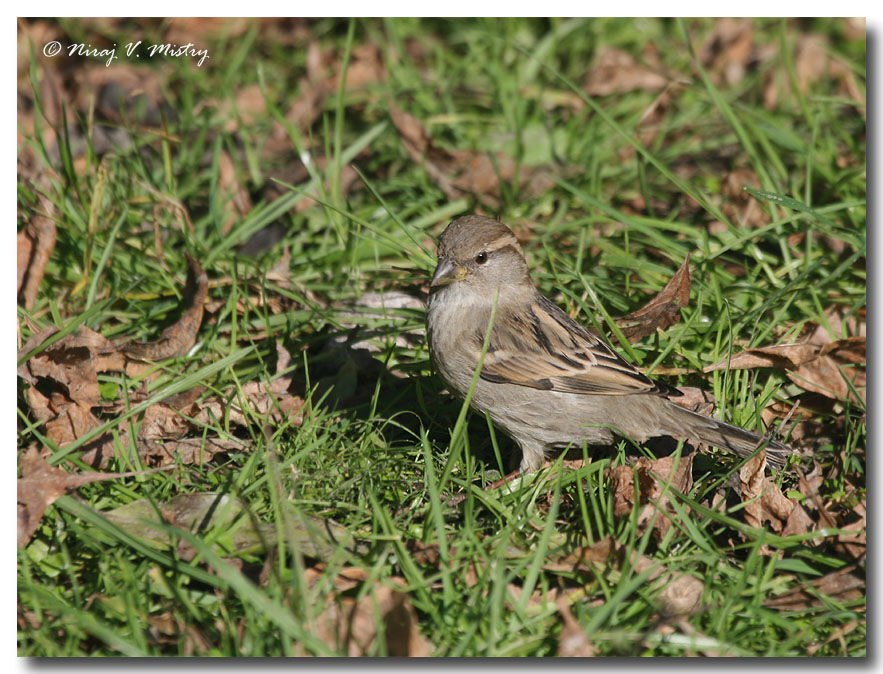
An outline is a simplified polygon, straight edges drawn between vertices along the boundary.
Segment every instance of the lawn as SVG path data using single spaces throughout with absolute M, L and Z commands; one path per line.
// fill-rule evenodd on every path
M 865 656 L 865 476 L 866 136 L 864 20 L 843 19 L 218 19 L 37 19 L 18 22 L 18 654 L 22 656 L 142 655 L 258 656 L 325 655 L 540 656 Z M 428 357 L 423 319 L 438 234 L 454 217 L 477 211 L 513 227 L 541 291 L 652 377 L 683 389 L 686 403 L 728 422 L 782 438 L 796 450 L 785 471 L 764 472 L 763 455 L 747 459 L 672 442 L 572 448 L 539 471 L 495 490 L 483 488 L 517 465 L 521 453 L 508 437 L 445 390 Z

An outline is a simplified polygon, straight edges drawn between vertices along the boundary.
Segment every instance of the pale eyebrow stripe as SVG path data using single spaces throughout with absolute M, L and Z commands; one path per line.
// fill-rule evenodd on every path
M 504 234 L 488 244 L 484 249 L 487 252 L 492 252 L 503 248 L 507 246 L 512 246 L 515 250 L 519 250 L 520 247 L 515 236 L 511 234 Z

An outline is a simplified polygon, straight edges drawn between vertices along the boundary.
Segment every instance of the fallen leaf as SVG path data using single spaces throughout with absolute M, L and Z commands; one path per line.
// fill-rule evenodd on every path
M 199 629 L 178 617 L 172 610 L 148 615 L 147 622 L 149 626 L 147 630 L 156 643 L 173 647 L 183 647 L 180 654 L 185 656 L 200 655 L 208 655 L 212 645 L 206 638 Z
M 46 437 L 59 447 L 64 447 L 102 424 L 93 414 L 89 408 L 79 403 L 62 400 L 61 395 L 55 395 L 53 399 L 51 408 L 55 413 L 53 417 L 46 422 Z
M 354 47 L 346 72 L 345 91 L 351 93 L 383 83 L 386 79 L 386 72 L 380 47 L 372 43 L 366 43 Z M 342 64 L 338 63 L 331 81 L 332 90 L 337 90 L 339 86 Z
M 864 500 L 853 508 L 854 514 L 858 515 L 858 519 L 848 524 L 839 527 L 849 531 L 855 531 L 855 534 L 839 534 L 836 538 L 836 543 L 835 548 L 844 553 L 849 557 L 856 560 L 864 558 L 866 551 L 866 510 Z
M 749 168 L 740 168 L 729 172 L 725 178 L 721 194 L 723 201 L 721 208 L 722 212 L 734 223 L 742 227 L 758 228 L 767 225 L 771 221 L 770 217 L 761 205 L 760 201 L 754 198 L 744 189 L 745 185 L 758 189 L 762 188 L 755 172 Z
M 50 454 L 47 449 L 42 452 L 32 445 L 21 456 L 21 467 L 22 477 L 17 480 L 18 526 L 18 547 L 24 547 L 38 527 L 43 515 L 48 507 L 69 490 L 94 482 L 146 474 L 153 471 L 149 470 L 120 473 L 68 473 L 60 468 L 49 465 L 46 459 Z
M 751 369 L 763 367 L 771 367 L 781 369 L 795 369 L 816 357 L 820 351 L 819 347 L 810 344 L 802 343 L 800 344 L 787 344 L 749 349 L 734 355 L 730 358 L 705 367 L 702 372 L 708 373 L 719 370 L 734 369 Z
M 432 645 L 419 631 L 416 614 L 403 589 L 408 586 L 402 579 L 395 577 L 391 580 L 397 587 L 393 588 L 387 585 L 374 585 L 368 593 L 357 600 L 350 597 L 330 596 L 322 613 L 311 623 L 313 633 L 333 650 L 355 658 L 379 654 L 377 640 L 382 637 L 385 642 L 385 653 L 390 656 L 426 657 L 430 654 Z
M 550 172 L 542 167 L 519 167 L 511 157 L 500 152 L 491 154 L 470 150 L 457 149 L 449 151 L 434 143 L 420 120 L 399 108 L 394 102 L 390 101 L 389 108 L 390 116 L 400 135 L 404 146 L 412 161 L 423 166 L 429 176 L 450 199 L 457 199 L 469 194 L 492 206 L 499 205 L 501 190 L 504 183 L 515 180 L 517 170 L 520 195 L 525 198 L 538 196 L 554 186 L 554 180 Z
M 738 19 L 725 17 L 716 20 L 712 30 L 699 52 L 699 58 L 709 71 L 712 79 L 716 84 L 724 83 L 731 87 L 742 80 L 754 63 L 765 61 L 775 53 L 768 48 L 759 48 L 755 46 L 753 38 L 754 19 Z
M 821 643 L 817 642 L 810 644 L 807 648 L 807 655 L 812 656 L 821 648 L 826 645 L 835 640 L 839 641 L 841 647 L 840 656 L 847 657 L 851 654 L 843 637 L 854 631 L 857 628 L 865 625 L 865 620 L 855 619 L 846 622 L 838 627 Z
M 162 466 L 178 462 L 185 464 L 208 461 L 218 452 L 249 451 L 251 446 L 232 437 L 220 438 L 208 434 L 204 436 L 201 424 L 213 425 L 222 418 L 236 425 L 250 426 L 254 419 L 264 418 L 276 425 L 283 423 L 301 425 L 305 411 L 303 398 L 288 392 L 293 376 L 291 354 L 277 341 L 277 375 L 269 382 L 248 382 L 221 395 L 212 396 L 200 404 L 196 403 L 205 387 L 196 387 L 149 406 L 135 426 L 139 434 L 132 439 L 129 425 L 124 424 L 116 428 L 117 437 L 110 431 L 88 442 L 79 458 L 94 468 L 104 466 L 117 455 L 116 442 L 124 448 L 135 447 L 144 465 Z M 84 326 L 79 326 L 78 330 L 45 348 L 20 366 L 17 373 L 30 385 L 23 389 L 33 417 L 44 424 L 46 436 L 59 447 L 63 447 L 103 424 L 92 412 L 92 407 L 99 406 L 105 415 L 123 413 L 133 405 L 145 401 L 149 394 L 146 387 L 130 395 L 125 402 L 100 403 L 96 374 L 101 371 L 128 369 L 130 364 L 109 340 Z M 57 332 L 57 328 L 50 327 L 32 336 L 19 353 L 20 358 L 37 348 Z M 48 396 L 35 386 L 41 381 L 49 383 Z M 199 437 L 184 437 L 198 428 Z
M 688 305 L 689 301 L 691 278 L 689 268 L 689 253 L 683 263 L 662 290 L 643 307 L 615 321 L 629 342 L 635 343 L 645 336 L 655 333 L 657 329 L 664 329 L 680 321 L 680 308 Z
M 29 385 L 24 391 L 32 417 L 46 425 L 45 435 L 57 446 L 63 447 L 101 424 L 90 409 L 100 403 L 97 372 L 122 368 L 124 361 L 121 355 L 112 352 L 114 348 L 110 341 L 81 324 L 75 332 L 65 336 L 22 363 L 16 373 Z M 19 352 L 19 360 L 45 343 L 59 330 L 52 326 L 33 335 Z M 45 382 L 46 396 L 37 387 L 38 382 Z M 97 355 L 101 349 L 109 349 L 111 353 Z
M 614 513 L 617 517 L 628 517 L 635 506 L 642 506 L 637 518 L 639 531 L 645 531 L 647 527 L 652 525 L 654 535 L 659 541 L 672 526 L 671 517 L 675 512 L 670 503 L 669 489 L 686 495 L 692 487 L 692 454 L 685 456 L 670 456 L 655 460 L 640 456 L 634 466 L 616 466 L 609 473 L 612 482 Z M 634 479 L 636 474 L 638 480 L 637 493 Z
M 303 422 L 305 400 L 300 397 L 287 392 L 292 382 L 293 371 L 285 372 L 291 365 L 291 356 L 278 339 L 276 345 L 278 355 L 275 378 L 269 383 L 257 382 L 247 382 L 238 389 L 232 388 L 222 396 L 214 396 L 206 400 L 194 415 L 194 421 L 198 424 L 212 424 L 222 419 L 227 419 L 232 423 L 248 427 L 254 418 L 263 418 L 276 425 L 287 423 L 298 426 Z M 239 397 L 240 390 L 244 398 Z
M 233 554 L 239 555 L 253 554 L 271 549 L 278 543 L 277 522 L 260 523 L 244 502 L 227 494 L 212 492 L 197 492 L 175 496 L 165 502 L 157 504 L 155 500 L 147 499 L 136 500 L 102 514 L 130 534 L 167 549 L 178 540 L 161 525 L 168 524 L 185 531 L 197 533 L 210 530 L 229 531 Z M 346 527 L 330 519 L 300 514 L 286 517 L 282 526 L 285 542 L 306 557 L 322 560 L 331 559 L 343 546 L 360 555 L 368 549 L 363 541 L 357 541 Z
M 182 44 L 221 40 L 232 40 L 243 35 L 255 24 L 265 20 L 252 17 L 247 18 L 231 17 L 217 18 L 195 17 L 170 17 L 163 20 L 165 41 L 175 44 Z
M 557 656 L 562 657 L 594 657 L 596 652 L 583 628 L 576 620 L 565 597 L 558 597 L 558 609 L 564 623 L 559 638 Z
M 135 443 L 138 454 L 143 464 L 153 467 L 170 465 L 179 463 L 183 465 L 204 463 L 213 459 L 215 455 L 220 453 L 243 452 L 251 451 L 252 446 L 237 438 L 223 438 L 207 436 L 207 437 L 156 440 L 152 439 L 136 438 Z M 116 454 L 104 445 L 93 448 L 89 445 L 81 457 L 81 460 L 91 466 L 105 465 Z M 128 432 L 124 430 L 120 432 L 121 443 L 125 448 L 130 442 Z
M 582 86 L 583 91 L 590 96 L 605 96 L 628 93 L 634 91 L 659 91 L 667 86 L 669 79 L 654 69 L 638 64 L 630 53 L 616 47 L 602 45 L 599 49 L 595 61 Z
M 303 398 L 287 392 L 292 382 L 291 355 L 277 340 L 277 375 L 269 382 L 248 382 L 198 403 L 197 399 L 205 391 L 204 387 L 196 387 L 150 406 L 144 411 L 133 443 L 127 425 L 118 429 L 120 444 L 124 447 L 134 444 L 144 465 L 159 466 L 174 463 L 188 464 L 209 461 L 218 453 L 251 451 L 251 445 L 234 437 L 219 437 L 203 433 L 204 427 L 215 427 L 220 420 L 247 427 L 264 418 L 275 425 L 283 423 L 301 425 L 305 411 Z M 115 454 L 112 435 L 106 434 L 85 446 L 81 460 L 95 467 L 106 464 Z M 142 402 L 150 394 L 145 390 L 130 396 L 125 404 L 118 403 L 103 405 L 105 413 L 122 413 L 132 405 Z M 199 437 L 184 437 L 195 429 Z
M 851 387 L 856 389 L 859 397 L 864 401 L 866 384 L 865 363 L 865 337 L 851 337 L 819 346 L 808 342 L 754 348 L 738 353 L 730 358 L 704 368 L 704 372 L 728 369 L 752 369 L 762 367 L 771 367 L 785 370 L 788 378 L 803 388 L 831 398 L 843 400 L 856 397 Z
M 114 346 L 108 339 L 81 324 L 75 332 L 67 335 L 24 362 L 18 369 L 18 375 L 33 386 L 40 379 L 48 379 L 63 387 L 66 398 L 88 407 L 98 406 L 100 398 L 97 379 L 97 372 L 122 369 L 124 361 L 118 354 L 113 353 Z M 19 359 L 51 338 L 59 330 L 53 326 L 33 335 L 19 353 Z
M 138 430 L 139 438 L 145 440 L 154 440 L 177 439 L 181 438 L 191 429 L 192 424 L 184 415 L 192 415 L 193 411 L 185 409 L 181 410 L 168 403 L 167 400 L 148 407 L 145 411 Z
M 762 602 L 764 606 L 781 610 L 800 611 L 813 607 L 828 605 L 819 595 L 829 598 L 838 603 L 852 602 L 865 596 L 865 578 L 860 568 L 853 564 L 797 586 L 775 597 L 770 598 Z
M 763 528 L 765 523 L 769 522 L 773 531 L 783 536 L 806 533 L 814 528 L 815 524 L 803 508 L 796 500 L 787 498 L 778 486 L 765 475 L 766 459 L 766 450 L 761 450 L 758 454 L 748 459 L 739 471 L 741 499 L 744 504 L 745 522 L 754 528 Z M 768 546 L 764 546 L 764 553 L 769 554 Z
M 126 356 L 134 359 L 156 361 L 183 355 L 195 344 L 197 333 L 202 321 L 205 300 L 208 290 L 208 279 L 206 273 L 190 254 L 186 252 L 187 266 L 187 280 L 183 295 L 184 310 L 179 320 L 165 329 L 159 339 L 151 342 L 126 344 L 121 347 Z
M 648 581 L 656 581 L 655 587 L 663 587 L 657 598 L 661 603 L 661 611 L 666 618 L 689 615 L 693 614 L 700 606 L 704 587 L 700 580 L 688 574 L 669 571 L 662 562 L 633 551 L 631 558 L 631 565 L 637 573 L 642 573 L 651 569 Z
M 819 34 L 803 34 L 798 38 L 796 52 L 794 59 L 794 67 L 800 89 L 803 94 L 807 93 L 811 82 L 816 81 L 827 72 L 828 56 L 825 41 Z
M 542 568 L 547 571 L 572 572 L 582 569 L 587 569 L 590 563 L 606 563 L 612 559 L 616 548 L 616 543 L 609 535 L 605 538 L 587 547 L 581 546 L 572 552 L 561 558 L 552 557 L 545 562 Z
M 827 308 L 824 312 L 824 321 L 818 322 L 811 322 L 807 324 L 801 334 L 800 341 L 819 346 L 823 346 L 832 342 L 850 337 L 866 337 L 866 311 L 864 307 L 854 312 L 842 305 L 835 304 Z
M 33 308 L 47 264 L 55 247 L 57 236 L 57 228 L 53 218 L 55 210 L 53 203 L 45 196 L 39 198 L 39 211 L 22 231 L 18 233 L 18 244 L 17 275 L 18 279 L 17 292 L 20 303 L 28 310 Z
M 803 388 L 839 400 L 865 400 L 866 393 L 865 348 L 866 337 L 853 337 L 828 344 L 820 349 L 816 358 L 802 364 L 793 371 L 786 373 L 789 379 Z
M 233 160 L 226 151 L 222 151 L 219 158 L 219 177 L 218 186 L 221 202 L 221 209 L 228 214 L 222 226 L 222 232 L 224 236 L 228 235 L 234 225 L 250 213 L 253 207 L 250 195 L 239 180 Z
M 682 386 L 677 389 L 682 395 L 669 398 L 672 402 L 692 411 L 706 416 L 710 416 L 714 408 L 716 401 L 714 395 L 702 389 L 696 387 Z

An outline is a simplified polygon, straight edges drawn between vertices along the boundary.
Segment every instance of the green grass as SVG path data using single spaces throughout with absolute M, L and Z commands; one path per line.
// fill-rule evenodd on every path
M 716 395 L 718 417 L 754 429 L 769 402 L 791 400 L 802 391 L 779 370 L 700 372 L 744 348 L 791 341 L 835 303 L 856 314 L 865 304 L 865 108 L 845 96 L 827 73 L 800 93 L 792 57 L 800 34 L 822 35 L 829 55 L 848 65 L 864 91 L 865 42 L 847 38 L 842 20 L 756 21 L 753 39 L 758 46 L 787 47 L 729 85 L 695 59 L 715 24 L 710 20 L 409 20 L 312 21 L 309 34 L 352 69 L 360 45 L 385 44 L 386 80 L 358 91 L 332 90 L 309 129 L 281 126 L 282 150 L 264 155 L 269 136 L 297 97 L 308 59 L 304 41 L 288 46 L 256 23 L 239 34 L 202 37 L 212 55 L 209 68 L 173 59 L 161 87 L 175 112 L 164 132 L 155 126 L 133 133 L 133 147 L 98 157 L 90 146 L 80 160 L 63 134 L 55 162 L 45 118 L 23 136 L 46 178 L 59 233 L 34 309 L 17 308 L 22 342 L 43 327 L 86 325 L 110 338 L 154 339 L 177 317 L 187 250 L 210 276 L 209 305 L 192 354 L 160 364 L 147 401 L 106 420 L 112 429 L 136 422 L 149 402 L 201 384 L 212 394 L 274 376 L 277 338 L 293 355 L 295 387 L 312 405 L 302 424 L 271 427 L 255 411 L 245 432 L 220 419 L 198 433 L 240 436 L 247 448 L 174 470 L 88 485 L 56 501 L 19 557 L 19 656 L 139 655 L 333 655 L 347 652 L 319 638 L 313 623 L 331 596 L 364 597 L 401 576 L 422 632 L 438 656 L 556 655 L 562 625 L 553 590 L 560 589 L 598 654 L 681 656 L 711 651 L 740 656 L 865 655 L 864 599 L 830 600 L 788 611 L 766 608 L 762 602 L 851 562 L 818 534 L 781 536 L 745 525 L 738 496 L 717 512 L 701 506 L 740 464 L 726 455 L 696 458 L 692 492 L 674 499 L 673 528 L 660 540 L 638 530 L 637 517 L 616 518 L 608 469 L 636 455 L 627 444 L 576 469 L 548 469 L 509 492 L 472 490 L 458 507 L 446 506 L 447 495 L 493 480 L 519 453 L 508 438 L 442 392 L 422 337 L 395 340 L 423 327 L 423 311 L 408 308 L 358 321 L 375 329 L 373 363 L 325 348 L 333 336 L 353 336 L 352 303 L 371 291 L 423 294 L 434 263 L 432 240 L 452 217 L 480 208 L 530 236 L 525 249 L 540 290 L 606 335 L 616 335 L 615 319 L 644 305 L 690 253 L 693 285 L 679 323 L 634 345 L 613 343 L 639 367 L 688 369 L 670 383 L 702 387 Z M 407 154 L 388 113 L 389 100 L 419 118 L 439 146 L 505 152 L 525 171 L 538 164 L 575 168 L 540 196 L 524 198 L 515 180 L 502 185 L 496 210 L 469 194 L 452 201 Z M 267 549 L 236 550 L 226 522 L 173 534 L 185 547 L 152 544 L 100 515 L 142 498 L 159 505 L 191 491 L 238 497 L 252 520 L 270 526 Z M 578 89 L 600 46 L 616 46 L 641 59 L 653 45 L 664 68 L 681 80 L 653 137 L 645 142 L 637 125 L 658 91 L 589 98 Z M 836 441 L 816 448 L 826 502 L 845 509 L 864 497 L 865 409 L 847 402 L 816 418 L 844 424 Z M 693 633 L 660 613 L 659 585 L 630 566 L 632 554 L 643 554 L 703 583 L 701 607 L 686 619 Z M 726 175 L 735 168 L 751 168 L 764 192 L 786 196 L 787 201 L 758 200 L 770 222 L 751 229 L 727 213 Z M 323 548 L 316 580 L 307 580 L 316 560 L 301 547 L 297 524 L 308 516 L 334 521 L 355 538 Z M 220 185 L 220 153 L 229 152 L 254 205 L 226 234 L 221 230 L 231 208 Z M 611 535 L 623 552 L 574 572 L 548 569 L 549 562 Z M 282 242 L 255 258 L 237 253 L 237 246 L 271 223 L 283 227 Z M 328 161 L 300 181 L 287 180 L 284 168 L 307 147 Z M 20 392 L 18 448 L 45 439 Z M 23 175 L 17 185 L 20 228 L 39 206 L 35 185 Z M 99 380 L 112 399 L 133 395 L 142 382 L 107 373 Z M 238 107 L 237 92 L 258 84 L 266 103 L 249 121 Z M 340 593 L 334 579 L 343 566 L 362 568 L 366 580 Z M 72 39 L 97 39 L 96 28 L 77 19 L 60 22 Z M 40 108 L 41 68 L 34 63 L 23 87 Z M 80 442 L 54 450 L 54 460 L 70 470 Z M 356 166 L 359 188 L 343 194 L 341 166 Z M 73 125 L 86 129 L 92 118 L 69 102 L 64 112 Z M 778 83 L 778 106 L 763 106 L 767 77 Z M 146 40 L 162 41 L 163 22 L 139 26 Z M 267 272 L 289 251 L 286 281 Z M 138 464 L 120 457 L 104 470 L 132 471 Z M 319 204 L 295 209 L 320 184 Z M 155 247 L 154 222 L 162 232 L 163 260 Z M 370 654 L 386 655 L 386 641 L 377 638 Z M 408 49 L 425 43 L 418 61 Z

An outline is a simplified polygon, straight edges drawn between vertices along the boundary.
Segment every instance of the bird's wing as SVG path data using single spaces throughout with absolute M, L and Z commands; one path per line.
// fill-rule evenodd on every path
M 670 394 L 675 392 L 669 387 L 651 380 L 622 358 L 599 337 L 583 328 L 553 303 L 539 293 L 526 310 L 512 311 L 498 311 L 480 376 L 487 381 L 520 385 L 545 390 L 551 390 L 579 394 L 595 394 L 618 395 L 642 393 Z M 483 341 L 483 335 L 479 335 L 479 347 Z

